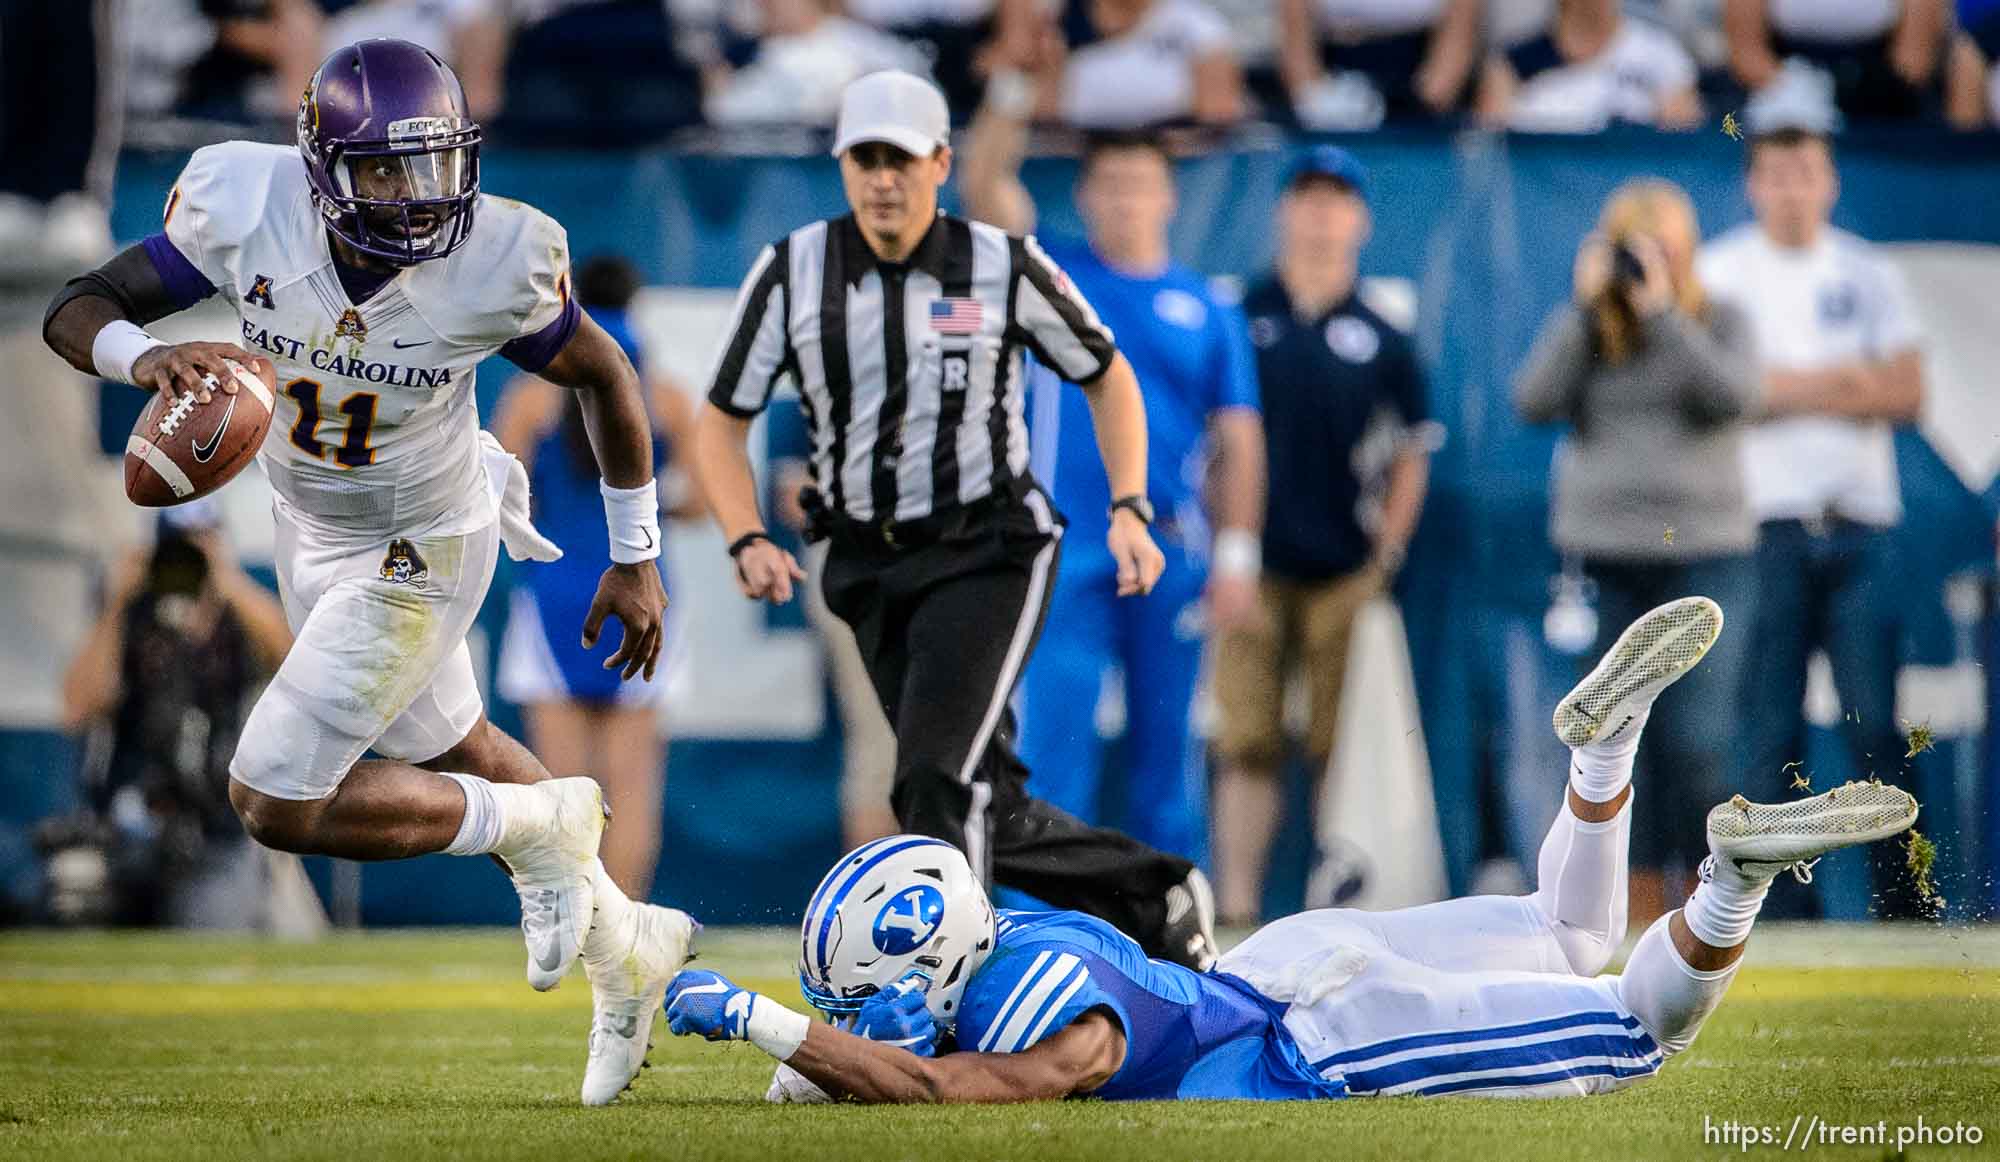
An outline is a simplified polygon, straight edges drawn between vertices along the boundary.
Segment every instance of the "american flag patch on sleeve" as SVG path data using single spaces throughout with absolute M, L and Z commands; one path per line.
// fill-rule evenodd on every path
M 972 298 L 941 298 L 931 302 L 929 309 L 930 324 L 934 331 L 944 334 L 975 334 L 980 330 L 983 320 L 983 307 L 979 300 Z

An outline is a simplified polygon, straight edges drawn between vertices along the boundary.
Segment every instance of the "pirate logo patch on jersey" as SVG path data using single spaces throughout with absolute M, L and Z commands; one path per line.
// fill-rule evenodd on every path
M 243 297 L 244 302 L 260 306 L 266 309 L 275 309 L 271 292 L 272 280 L 270 276 L 259 274 L 254 277 L 252 286 Z
M 335 327 L 335 336 L 360 340 L 366 340 L 367 328 L 357 309 L 350 307 L 343 312 Z
M 391 541 L 379 570 L 379 574 L 382 579 L 395 584 L 422 584 L 428 580 L 428 567 L 412 542 L 406 538 L 397 538 Z

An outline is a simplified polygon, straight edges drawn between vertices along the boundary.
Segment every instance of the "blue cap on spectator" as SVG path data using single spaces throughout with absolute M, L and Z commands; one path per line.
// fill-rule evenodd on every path
M 1288 172 L 1285 185 L 1288 189 L 1304 178 L 1319 177 L 1337 180 L 1349 187 L 1355 194 L 1365 200 L 1367 196 L 1367 172 L 1361 162 L 1350 152 L 1338 146 L 1324 144 L 1311 147 L 1295 158 Z

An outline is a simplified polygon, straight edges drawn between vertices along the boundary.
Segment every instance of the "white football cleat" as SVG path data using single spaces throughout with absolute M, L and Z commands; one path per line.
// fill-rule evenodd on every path
M 689 961 L 697 924 L 683 911 L 633 902 L 623 925 L 594 929 L 583 953 L 585 972 L 591 983 L 594 1007 L 581 1100 L 587 1107 L 610 1104 L 630 1085 L 646 1062 L 654 1018 L 661 1010 L 664 993 L 673 976 Z
M 1555 733 L 1571 748 L 1618 742 L 1638 726 L 1659 694 L 1696 665 L 1719 637 L 1724 619 L 1720 606 L 1704 596 L 1679 598 L 1646 612 L 1627 627 L 1592 671 L 1558 703 L 1553 718 Z
M 1755 804 L 1738 795 L 1712 809 L 1706 822 L 1710 854 L 1699 869 L 1703 881 L 1713 879 L 1723 862 L 1745 879 L 1768 879 L 1789 868 L 1801 883 L 1811 883 L 1813 864 L 1826 852 L 1893 836 L 1910 828 L 1919 814 L 1919 804 L 1907 791 L 1877 782 L 1851 782 L 1822 794 L 1780 804 Z
M 529 826 L 509 829 L 521 836 L 494 850 L 510 871 L 521 902 L 523 935 L 527 949 L 526 978 L 538 992 L 558 986 L 589 933 L 595 910 L 593 877 L 599 842 L 608 813 L 600 786 L 588 776 L 548 780 L 531 788 L 547 797 L 543 817 Z

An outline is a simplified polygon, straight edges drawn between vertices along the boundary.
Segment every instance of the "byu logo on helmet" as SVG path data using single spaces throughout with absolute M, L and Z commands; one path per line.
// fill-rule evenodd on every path
M 938 928 L 944 909 L 943 895 L 936 889 L 928 885 L 920 884 L 905 889 L 889 899 L 877 914 L 872 927 L 873 942 L 878 950 L 889 955 L 903 955 L 921 948 Z

